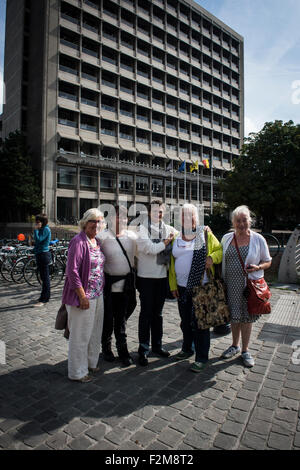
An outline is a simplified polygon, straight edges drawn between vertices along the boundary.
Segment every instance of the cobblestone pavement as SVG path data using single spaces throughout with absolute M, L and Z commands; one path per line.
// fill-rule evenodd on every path
M 189 370 L 190 359 L 177 363 L 173 355 L 181 349 L 181 334 L 176 302 L 166 302 L 164 312 L 164 344 L 172 355 L 167 360 L 150 355 L 149 367 L 144 368 L 135 364 L 124 370 L 118 361 L 112 364 L 99 360 L 100 370 L 92 383 L 83 384 L 71 382 L 67 378 L 67 356 L 68 344 L 61 332 L 54 330 L 54 321 L 60 302 L 61 290 L 53 291 L 51 303 L 42 309 L 33 309 L 31 302 L 37 298 L 38 292 L 22 286 L 1 285 L 0 290 L 0 339 L 6 344 L 6 364 L 0 365 L 0 449 L 62 449 L 151 450 L 239 449 L 300 449 L 300 363 L 300 354 L 290 346 L 298 339 L 300 352 L 300 329 L 296 321 L 300 316 L 300 295 L 286 291 L 273 290 L 272 302 L 274 309 L 271 317 L 261 319 L 254 326 L 251 349 L 257 364 L 251 369 L 244 368 L 239 356 L 227 361 L 220 359 L 221 352 L 231 344 L 231 335 L 216 337 L 213 333 L 209 365 L 203 373 L 195 374 Z M 128 323 L 128 338 L 129 348 L 137 362 L 137 308 Z

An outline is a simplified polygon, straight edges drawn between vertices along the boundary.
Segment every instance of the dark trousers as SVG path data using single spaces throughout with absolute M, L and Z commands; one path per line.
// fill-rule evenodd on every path
M 51 253 L 49 252 L 45 252 L 37 254 L 36 255 L 37 268 L 38 270 L 41 278 L 42 284 L 42 291 L 40 296 L 39 301 L 45 303 L 49 301 L 50 297 L 50 284 L 49 269 L 49 265 L 51 262 Z
M 162 347 L 163 325 L 163 321 L 162 312 L 167 293 L 167 278 L 161 278 L 157 279 L 153 278 L 144 278 L 138 277 L 137 282 L 137 287 L 139 291 L 141 308 L 139 318 L 139 353 L 149 353 L 150 337 L 151 333 L 151 340 L 152 350 L 157 350 Z
M 189 353 L 192 352 L 192 345 L 194 341 L 195 352 L 196 354 L 195 361 L 204 363 L 208 361 L 209 350 L 210 346 L 210 330 L 206 329 L 202 330 L 198 328 L 193 312 L 192 296 L 186 291 L 186 288 L 178 286 L 179 297 L 178 302 L 179 313 L 181 318 L 181 322 L 180 326 L 183 334 L 183 339 L 182 350 Z
M 113 331 L 116 339 L 116 345 L 119 355 L 126 344 L 127 337 L 126 334 L 126 320 L 127 306 L 128 298 L 121 292 L 119 293 L 110 293 L 110 300 L 109 304 L 104 299 L 104 317 L 102 337 L 102 349 L 104 352 L 111 349 L 112 336 Z

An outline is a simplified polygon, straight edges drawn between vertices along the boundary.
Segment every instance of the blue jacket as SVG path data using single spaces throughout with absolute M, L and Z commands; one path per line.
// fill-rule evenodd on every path
M 48 225 L 47 225 L 43 227 L 44 228 L 34 230 L 34 238 L 35 242 L 34 253 L 38 254 L 49 251 L 49 245 L 51 238 L 51 231 Z

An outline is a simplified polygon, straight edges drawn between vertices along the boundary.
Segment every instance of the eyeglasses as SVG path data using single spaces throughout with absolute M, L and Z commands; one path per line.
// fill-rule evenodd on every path
M 95 224 L 100 224 L 104 221 L 100 220 L 88 220 L 88 222 Z

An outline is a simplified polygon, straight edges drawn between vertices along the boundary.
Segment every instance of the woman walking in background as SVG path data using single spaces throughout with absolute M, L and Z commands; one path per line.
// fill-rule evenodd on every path
M 35 242 L 34 251 L 36 259 L 37 267 L 42 283 L 42 291 L 39 298 L 37 303 L 34 304 L 34 307 L 41 307 L 45 305 L 49 301 L 50 297 L 50 288 L 49 265 L 51 262 L 51 254 L 49 250 L 49 245 L 51 238 L 51 231 L 48 225 L 48 219 L 46 214 L 38 214 L 35 218 L 34 240 Z
M 103 303 L 104 269 L 105 258 L 100 247 L 100 241 L 95 238 L 103 219 L 103 214 L 97 209 L 88 209 L 79 223 L 81 232 L 72 239 L 69 245 L 65 283 L 63 291 L 62 303 L 66 305 L 68 313 L 68 326 L 70 333 L 69 342 L 68 373 L 69 379 L 81 382 L 89 382 L 93 379 L 89 376 L 89 372 L 96 372 L 100 369 L 97 367 L 100 350 L 104 311 Z

